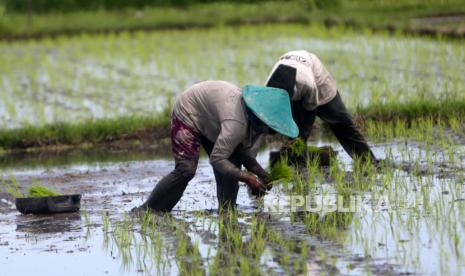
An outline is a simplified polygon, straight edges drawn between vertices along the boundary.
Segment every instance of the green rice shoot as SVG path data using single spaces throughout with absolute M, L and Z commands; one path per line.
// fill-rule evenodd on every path
M 28 192 L 28 196 L 31 197 L 43 197 L 53 196 L 57 196 L 61 195 L 57 192 L 46 187 L 39 185 L 33 185 L 29 187 Z
M 0 176 L 0 182 L 1 182 L 5 192 L 16 198 L 24 196 L 21 190 L 19 182 L 15 179 L 13 175 L 10 175 L 9 177 L 9 181 L 1 178 Z
M 300 156 L 303 154 L 304 154 L 306 148 L 306 144 L 303 139 L 299 138 L 298 138 L 292 143 L 291 147 L 291 151 L 294 156 Z
M 287 166 L 287 161 L 286 159 L 282 159 L 273 166 L 272 167 L 270 171 L 270 175 L 267 180 L 268 184 L 269 183 L 280 181 L 289 182 L 292 178 L 294 174 L 294 170 L 288 164 Z

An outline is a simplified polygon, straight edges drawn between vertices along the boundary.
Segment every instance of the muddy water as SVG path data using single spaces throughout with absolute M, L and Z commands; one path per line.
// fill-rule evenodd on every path
M 127 219 L 126 212 L 142 203 L 159 179 L 173 168 L 174 162 L 168 159 L 156 158 L 149 160 L 79 163 L 63 166 L 58 166 L 9 168 L 3 174 L 4 179 L 13 174 L 25 190 L 32 180 L 54 188 L 62 193 L 79 193 L 83 195 L 81 213 L 47 216 L 20 215 L 14 208 L 13 199 L 4 193 L 0 197 L 0 267 L 10 275 L 26 275 L 34 273 L 40 275 L 132 275 L 177 274 L 182 263 L 174 248 L 179 241 L 180 236 L 169 231 L 160 230 L 159 235 L 164 245 L 162 261 L 147 253 L 147 244 L 136 223 L 133 227 L 133 244 L 124 250 L 111 235 L 104 231 L 103 214 L 108 214 L 111 222 L 116 224 Z M 427 208 L 420 205 L 419 210 L 394 208 L 375 213 L 363 212 L 354 216 L 349 225 L 340 231 L 338 239 L 324 238 L 317 235 L 308 235 L 303 224 L 290 219 L 290 213 L 269 213 L 261 207 L 261 201 L 248 195 L 246 187 L 241 186 L 238 197 L 239 211 L 238 224 L 245 228 L 250 226 L 252 214 L 258 214 L 267 218 L 267 225 L 287 239 L 305 243 L 311 249 L 306 261 L 308 271 L 315 273 L 324 272 L 348 274 L 372 273 L 377 274 L 419 273 L 436 274 L 445 272 L 459 274 L 465 271 L 461 249 L 465 229 L 461 227 L 464 219 L 452 219 L 431 224 L 431 219 L 438 219 L 441 215 L 429 215 L 421 210 Z M 207 159 L 202 158 L 196 176 L 186 189 L 183 197 L 173 212 L 173 219 L 183 226 L 184 235 L 191 244 L 198 245 L 198 253 L 206 271 L 216 255 L 220 254 L 217 226 L 218 220 L 215 185 L 212 171 Z M 424 149 L 420 144 L 387 143 L 374 146 L 375 153 L 382 158 L 390 151 L 398 165 L 392 187 L 401 186 L 414 194 L 419 190 L 417 178 L 410 177 L 413 171 L 433 180 L 428 191 L 432 204 L 439 200 L 445 210 L 432 209 L 432 212 L 462 212 L 463 208 L 458 205 L 447 207 L 452 202 L 465 197 L 463 193 L 454 192 L 452 187 L 456 170 L 446 164 L 440 154 L 433 157 L 438 162 L 428 166 Z M 293 272 L 281 259 L 279 251 L 271 244 L 266 244 L 260 258 L 261 272 L 276 274 Z M 340 167 L 350 173 L 350 159 L 337 144 L 332 144 L 339 153 L 338 158 Z M 265 203 L 282 197 L 285 189 L 277 185 L 264 199 Z M 267 165 L 270 148 L 260 153 L 259 162 Z M 370 205 L 371 192 L 366 190 L 364 205 Z M 454 230 L 458 235 L 458 241 L 448 237 Z M 331 188 L 331 183 L 323 180 L 321 186 Z M 410 155 L 401 154 L 408 146 Z M 465 167 L 462 160 L 456 166 Z M 412 160 L 419 160 L 414 167 Z

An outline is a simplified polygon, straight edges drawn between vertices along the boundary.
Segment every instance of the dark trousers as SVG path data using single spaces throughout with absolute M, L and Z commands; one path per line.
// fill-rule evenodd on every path
M 141 206 L 148 207 L 156 211 L 162 211 L 166 212 L 171 211 L 180 199 L 189 182 L 195 175 L 198 163 L 198 156 L 197 159 L 175 159 L 175 169 L 167 175 L 161 179 L 153 190 L 147 201 Z M 217 187 L 217 196 L 220 209 L 221 208 L 235 208 L 237 196 L 239 188 L 238 180 L 222 174 L 214 169 L 214 174 Z M 210 155 L 215 144 L 202 136 L 201 141 L 202 146 L 206 151 L 209 156 Z M 232 154 L 229 160 L 240 169 L 241 164 L 236 154 Z
M 326 104 L 318 107 L 312 111 L 307 111 L 303 109 L 301 102 L 292 102 L 293 116 L 301 132 L 301 137 L 305 140 L 307 140 L 310 134 L 311 129 L 317 116 L 327 123 L 334 134 L 344 149 L 352 158 L 357 157 L 368 159 L 375 160 L 375 156 L 370 149 L 365 139 L 353 121 L 351 116 L 347 110 L 338 92 L 336 97 Z

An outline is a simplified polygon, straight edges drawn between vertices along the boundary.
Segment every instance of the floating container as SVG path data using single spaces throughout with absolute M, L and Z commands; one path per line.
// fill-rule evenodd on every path
M 37 197 L 16 198 L 15 202 L 17 210 L 23 214 L 46 214 L 57 213 L 76 212 L 80 210 L 80 206 L 81 194 L 74 194 L 72 195 L 61 195 L 57 196 Z

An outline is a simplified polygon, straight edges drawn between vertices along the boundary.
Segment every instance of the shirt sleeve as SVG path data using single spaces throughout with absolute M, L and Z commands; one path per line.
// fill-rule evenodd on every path
M 236 150 L 238 155 L 240 159 L 242 164 L 249 170 L 250 167 L 255 164 L 253 161 L 255 160 L 256 163 L 256 156 L 250 147 L 246 148 L 243 146 L 241 145 L 240 144 Z M 249 163 L 250 160 L 252 163 Z
M 221 129 L 210 156 L 210 162 L 213 167 L 222 174 L 229 175 L 233 177 L 238 177 L 241 171 L 233 164 L 228 160 L 231 155 L 234 151 L 239 145 L 246 137 L 247 133 L 247 126 L 242 123 L 238 121 L 232 120 L 224 120 L 221 124 Z

